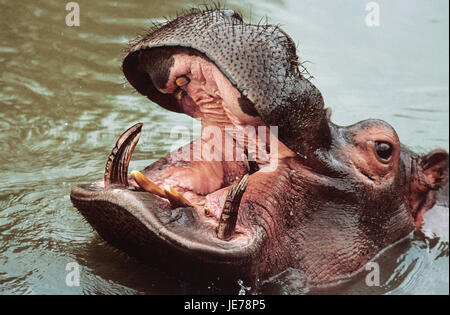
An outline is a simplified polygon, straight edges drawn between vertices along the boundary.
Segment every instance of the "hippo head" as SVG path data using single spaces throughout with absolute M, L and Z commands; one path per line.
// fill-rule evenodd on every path
M 401 144 L 394 129 L 384 121 L 370 119 L 347 127 L 337 126 L 330 121 L 330 110 L 325 108 L 321 93 L 300 71 L 295 45 L 289 36 L 277 26 L 245 24 L 239 14 L 231 10 L 200 10 L 194 9 L 165 24 L 156 26 L 130 48 L 123 62 L 123 71 L 127 79 L 138 92 L 168 110 L 187 114 L 202 121 L 202 134 L 198 139 L 128 177 L 127 171 L 132 152 L 139 138 L 142 124 L 134 125 L 120 137 L 108 160 L 104 179 L 91 184 L 73 186 L 71 193 L 71 201 L 102 237 L 113 245 L 160 268 L 188 278 L 217 276 L 266 279 L 290 267 L 299 269 L 312 284 L 330 283 L 353 275 L 382 250 L 421 226 L 423 214 L 435 204 L 437 192 L 448 183 L 448 152 L 438 149 L 424 155 L 417 155 Z

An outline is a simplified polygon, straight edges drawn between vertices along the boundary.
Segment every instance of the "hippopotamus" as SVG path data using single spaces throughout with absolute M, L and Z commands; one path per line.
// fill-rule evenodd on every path
M 161 158 L 141 171 L 128 174 L 128 165 L 143 128 L 142 122 L 134 125 L 121 135 L 107 161 L 104 178 L 93 183 L 73 186 L 71 192 L 72 203 L 101 237 L 114 246 L 170 274 L 187 279 L 267 279 L 289 268 L 297 269 L 313 285 L 331 284 L 351 278 L 388 246 L 404 238 L 423 224 L 423 215 L 438 202 L 448 202 L 448 179 L 449 155 L 444 149 L 437 149 L 425 154 L 418 154 L 402 145 L 394 128 L 385 121 L 371 118 L 349 126 L 338 126 L 331 121 L 331 110 L 325 106 L 321 94 L 301 67 L 294 42 L 279 26 L 246 24 L 239 13 L 225 9 L 192 9 L 172 20 L 155 26 L 131 44 L 124 58 L 122 68 L 127 81 L 141 94 L 169 111 L 186 114 L 202 122 L 202 132 L 199 138 Z

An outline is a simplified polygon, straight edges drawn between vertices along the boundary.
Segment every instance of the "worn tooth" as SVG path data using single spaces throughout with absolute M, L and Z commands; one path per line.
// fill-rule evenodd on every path
M 133 152 L 136 145 L 139 140 L 143 123 L 138 123 L 127 130 L 119 137 L 114 148 L 108 158 L 105 169 L 104 182 L 105 187 L 113 185 L 120 185 L 127 186 L 128 184 L 127 175 L 129 163 Z
M 178 77 L 175 81 L 176 85 L 179 87 L 181 87 L 187 85 L 190 81 L 191 80 L 187 77 L 185 76 L 182 76 Z
M 173 188 L 167 185 L 164 186 L 164 189 L 162 189 L 157 185 L 150 180 L 143 174 L 140 171 L 132 170 L 131 175 L 142 189 L 146 191 L 156 195 L 160 197 L 168 199 L 172 207 L 172 208 L 183 207 L 191 207 L 195 208 L 195 206 L 189 201 L 180 193 Z
M 178 89 L 176 93 L 175 91 L 175 95 L 174 93 L 176 99 L 179 101 L 181 101 L 181 100 L 186 94 L 186 92 L 184 90 L 180 89 L 179 90 Z
M 173 188 L 165 184 L 164 188 L 165 194 L 170 203 L 173 208 L 182 207 L 186 207 L 184 206 L 195 208 L 195 206 L 190 202 L 180 193 Z
M 239 208 L 242 197 L 247 187 L 249 175 L 245 174 L 242 178 L 236 181 L 232 186 L 227 196 L 222 212 L 217 229 L 217 234 L 218 238 L 223 240 L 227 240 L 231 238 L 234 232 L 238 215 Z
M 164 190 L 150 180 L 143 174 L 139 171 L 133 170 L 131 173 L 131 175 L 135 180 L 140 187 L 146 191 L 161 197 L 166 198 L 166 194 Z

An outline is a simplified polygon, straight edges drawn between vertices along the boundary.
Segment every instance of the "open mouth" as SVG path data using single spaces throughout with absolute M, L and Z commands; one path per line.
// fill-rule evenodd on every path
M 135 124 L 120 136 L 107 162 L 104 179 L 88 185 L 77 185 L 72 188 L 71 199 L 86 219 L 106 240 L 120 248 L 141 256 L 142 252 L 158 246 L 164 252 L 170 247 L 172 251 L 187 253 L 191 256 L 221 263 L 250 266 L 248 262 L 256 257 L 263 241 L 261 228 L 253 222 L 252 204 L 245 192 L 255 184 L 254 174 L 270 167 L 272 162 L 294 153 L 282 145 L 270 130 L 252 110 L 251 106 L 215 64 L 199 53 L 185 49 L 157 48 L 132 54 L 139 66 L 130 72 L 124 71 L 132 85 L 160 100 L 159 104 L 172 111 L 183 112 L 202 122 L 202 136 L 140 171 L 134 171 L 128 176 L 128 166 L 134 149 L 141 135 L 142 124 Z M 137 239 L 145 239 L 149 248 L 135 243 Z
M 180 174 L 179 164 L 166 164 L 164 169 L 157 163 L 152 165 L 141 171 L 131 171 L 131 178 L 127 176 L 129 163 L 134 149 L 140 137 L 143 123 L 138 123 L 130 128 L 121 135 L 108 159 L 103 181 L 98 181 L 92 184 L 94 189 L 103 189 L 125 187 L 131 191 L 140 192 L 144 191 L 153 195 L 158 200 L 157 204 L 160 205 L 160 210 L 153 213 L 160 223 L 166 222 L 170 215 L 169 223 L 179 221 L 185 226 L 201 224 L 201 230 L 196 230 L 196 235 L 204 234 L 215 242 L 219 241 L 213 237 L 214 232 L 218 239 L 240 245 L 246 245 L 251 237 L 250 230 L 241 225 L 236 226 L 240 202 L 248 184 L 249 174 L 246 168 L 242 169 L 243 174 L 236 178 L 233 184 L 222 188 L 223 184 L 217 189 L 213 187 L 218 184 L 209 184 L 208 181 L 215 181 L 214 174 L 209 167 L 198 167 L 190 172 L 189 168 L 183 167 Z M 191 181 L 192 176 L 201 177 L 201 181 Z M 203 195 L 199 190 L 208 191 Z M 175 217 L 172 213 L 178 208 Z M 187 221 L 181 220 L 183 215 Z M 157 178 L 154 182 L 150 178 Z M 204 164 L 209 162 L 199 161 Z M 186 185 L 190 180 L 191 184 Z M 202 177 L 200 173 L 205 173 Z M 210 190 L 205 190 L 207 186 Z

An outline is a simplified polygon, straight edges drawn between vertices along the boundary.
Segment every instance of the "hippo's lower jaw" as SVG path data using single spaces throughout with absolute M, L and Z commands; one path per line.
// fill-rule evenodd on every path
M 91 185 L 77 185 L 72 187 L 71 198 L 74 205 L 99 234 L 104 239 L 114 246 L 133 256 L 141 259 L 156 267 L 165 271 L 170 275 L 188 279 L 202 279 L 211 280 L 218 276 L 224 278 L 228 276 L 246 278 L 255 274 L 253 269 L 255 265 L 253 257 L 258 250 L 260 238 L 255 235 L 251 238 L 246 236 L 238 236 L 229 241 L 223 241 L 217 238 L 216 231 L 211 224 L 199 221 L 197 213 L 191 208 L 178 208 L 170 210 L 167 203 L 156 196 L 143 191 L 138 191 L 128 187 L 112 187 L 104 189 L 100 189 Z

